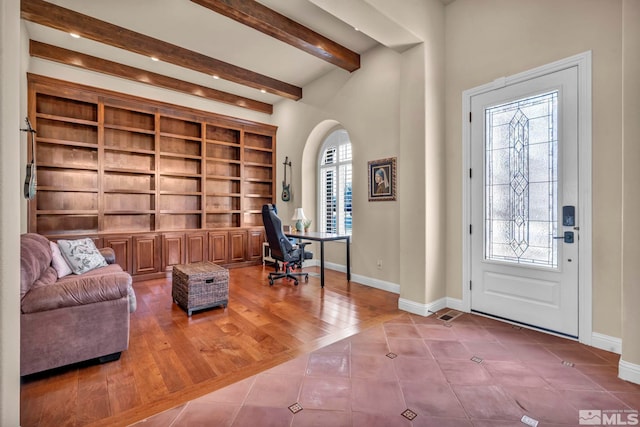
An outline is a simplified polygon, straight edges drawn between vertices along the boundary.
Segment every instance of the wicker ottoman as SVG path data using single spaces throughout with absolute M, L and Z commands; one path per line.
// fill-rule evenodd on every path
M 229 274 L 227 269 L 210 262 L 201 262 L 192 264 L 176 265 L 173 268 L 172 293 L 173 300 L 191 316 L 193 311 L 219 306 L 227 307 L 228 301 L 228 286 Z

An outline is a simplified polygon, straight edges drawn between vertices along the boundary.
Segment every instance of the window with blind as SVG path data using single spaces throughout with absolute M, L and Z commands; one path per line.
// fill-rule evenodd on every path
M 319 161 L 319 216 L 318 221 L 319 231 L 352 235 L 352 156 L 351 145 L 348 134 L 345 130 L 336 130 L 327 137 L 323 144 Z

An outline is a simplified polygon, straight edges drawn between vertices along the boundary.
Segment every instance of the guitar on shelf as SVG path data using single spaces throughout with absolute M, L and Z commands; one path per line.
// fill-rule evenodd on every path
M 27 125 L 27 129 L 21 129 L 21 131 L 28 132 L 31 139 L 31 162 L 27 164 L 26 169 L 26 176 L 24 186 L 24 197 L 29 200 L 31 200 L 35 197 L 37 185 L 36 172 L 36 163 L 35 136 L 36 132 L 33 128 L 30 122 L 28 116 L 25 120 Z
M 284 164 L 284 179 L 282 184 L 283 188 L 281 197 L 283 201 L 290 201 L 290 184 L 286 184 L 286 174 L 287 166 L 291 167 L 291 163 L 292 162 L 288 161 L 288 157 L 287 155 L 283 164 Z

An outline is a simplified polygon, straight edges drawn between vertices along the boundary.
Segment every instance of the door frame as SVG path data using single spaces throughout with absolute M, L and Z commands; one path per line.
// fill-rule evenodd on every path
M 471 312 L 471 294 L 470 290 L 471 270 L 471 235 L 469 231 L 471 224 L 471 189 L 470 180 L 471 158 L 471 127 L 470 118 L 472 97 L 478 95 L 568 68 L 577 66 L 578 76 L 578 160 L 579 203 L 577 208 L 580 227 L 578 244 L 579 258 L 578 281 L 578 341 L 589 346 L 592 342 L 592 203 L 592 108 L 591 101 L 592 59 L 591 50 L 511 76 L 499 78 L 489 83 L 462 92 L 462 159 L 463 163 L 462 222 L 463 237 L 462 243 L 462 309 L 466 312 Z M 476 224 L 474 228 L 481 231 L 481 224 Z M 475 176 L 482 176 L 482 172 L 476 171 Z

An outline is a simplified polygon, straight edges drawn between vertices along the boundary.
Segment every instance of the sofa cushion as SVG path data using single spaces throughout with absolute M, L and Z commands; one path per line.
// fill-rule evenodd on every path
M 115 273 L 123 272 L 122 268 L 117 264 L 109 264 L 109 265 L 91 270 L 81 275 L 81 277 L 90 277 L 103 275 Z M 76 275 L 72 275 L 62 278 L 58 279 L 58 282 L 74 281 L 80 276 Z
M 99 267 L 106 266 L 107 262 L 95 245 L 92 239 L 88 238 L 73 240 L 58 240 L 57 242 L 62 253 L 69 266 L 74 274 L 82 274 Z
M 58 279 L 64 277 L 72 273 L 72 271 L 62 254 L 57 243 L 53 242 L 50 242 L 52 253 L 52 266 L 56 271 Z
M 49 241 L 46 237 L 33 233 L 21 234 L 21 299 L 30 290 L 35 281 L 39 279 L 44 272 L 50 267 L 52 256 Z
M 50 285 L 33 288 L 22 298 L 22 313 L 30 313 L 88 304 L 97 302 L 115 300 L 129 296 L 131 285 L 131 277 L 128 273 L 120 272 L 97 275 L 68 276 Z

